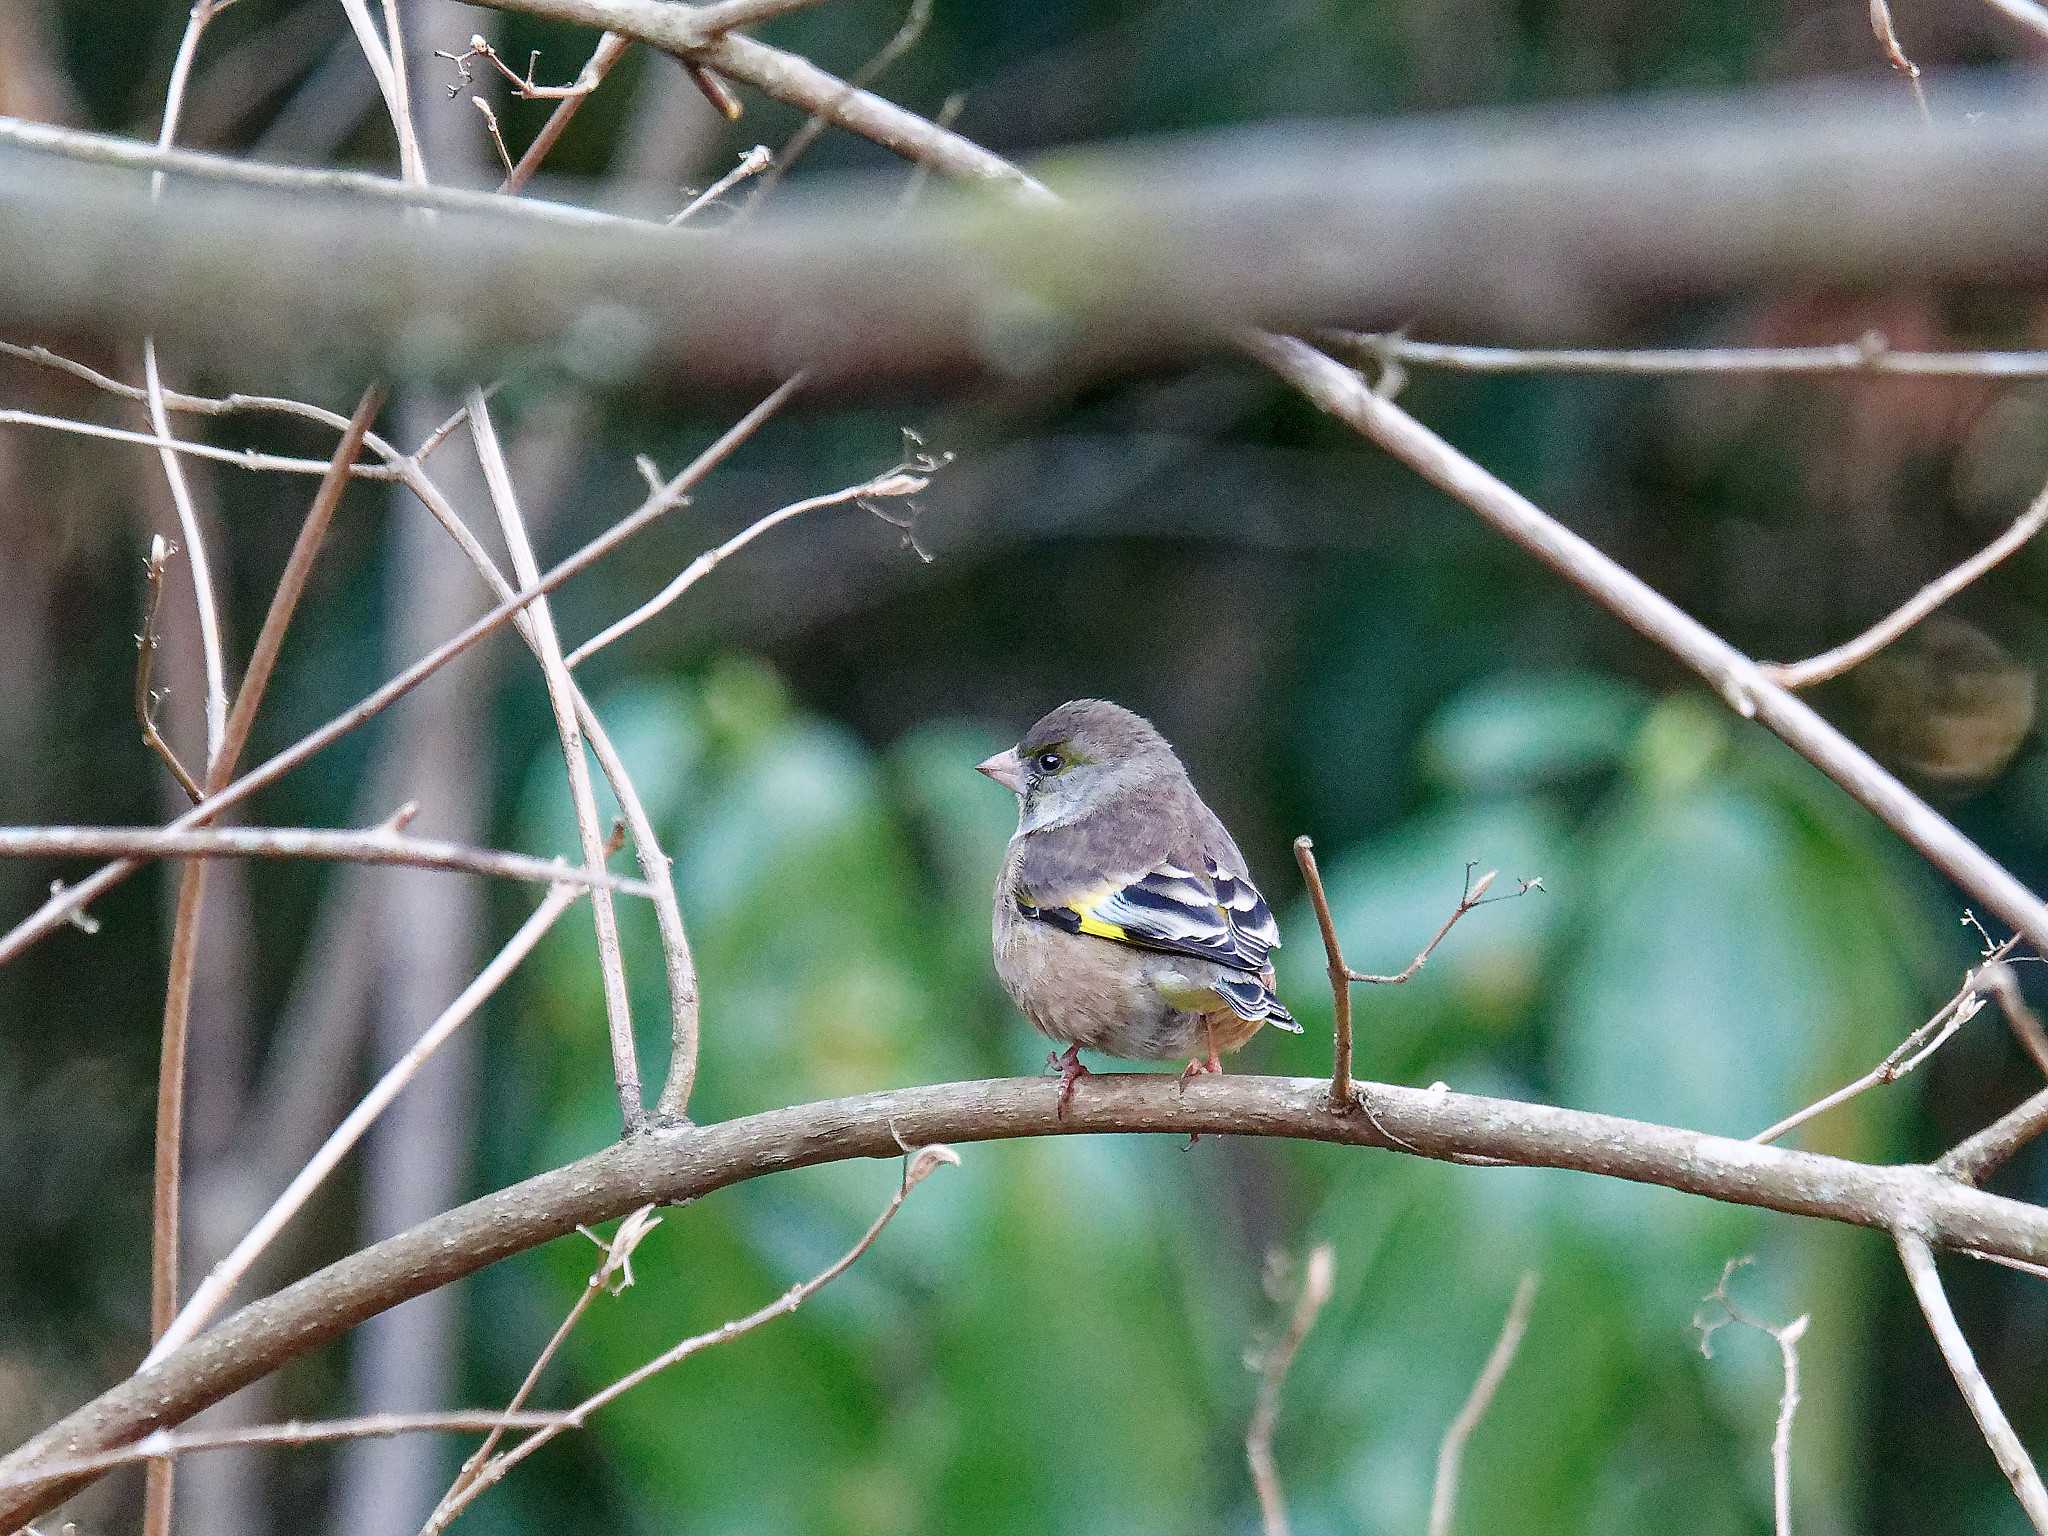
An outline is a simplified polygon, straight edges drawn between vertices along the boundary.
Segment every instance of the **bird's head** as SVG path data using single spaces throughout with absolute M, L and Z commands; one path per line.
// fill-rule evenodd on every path
M 1033 725 L 1016 746 L 976 764 L 978 770 L 1016 793 L 1020 802 L 1021 831 L 1063 823 L 1114 794 L 1155 781 L 1163 771 L 1178 776 L 1184 773 L 1170 746 L 1150 723 L 1130 710 L 1105 700 L 1077 700 L 1061 705 Z

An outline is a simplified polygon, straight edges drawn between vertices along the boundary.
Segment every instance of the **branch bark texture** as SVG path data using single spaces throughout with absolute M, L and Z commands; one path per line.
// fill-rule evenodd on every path
M 1331 1108 L 1327 1080 L 1225 1076 L 1180 1083 L 1166 1075 L 1109 1075 L 1057 1116 L 1058 1083 L 1049 1079 L 992 1080 L 901 1089 L 777 1110 L 708 1126 L 652 1131 L 480 1199 L 343 1259 L 228 1318 L 148 1371 L 130 1377 L 0 1461 L 0 1482 L 59 1459 L 97 1454 L 177 1422 L 390 1307 L 574 1230 L 655 1203 L 680 1203 L 767 1173 L 853 1158 L 899 1158 L 902 1146 L 1051 1135 L 1149 1132 L 1291 1137 L 1367 1147 L 1401 1146 L 1428 1157 L 1581 1170 L 1729 1201 L 1886 1230 L 1910 1229 L 1938 1245 L 2048 1264 L 2048 1210 L 1969 1188 L 1923 1166 L 1873 1166 L 1586 1112 L 1454 1093 L 1360 1084 L 1372 1114 Z M 81 1486 L 80 1478 L 61 1478 L 0 1492 L 0 1530 L 33 1518 Z
M 691 57 L 973 185 L 885 225 L 850 212 L 873 207 L 872 186 L 786 200 L 734 231 L 657 230 L 386 184 L 180 156 L 178 196 L 149 204 L 146 146 L 0 131 L 1 326 L 26 332 L 157 333 L 183 357 L 296 380 L 311 366 L 302 337 L 320 334 L 319 367 L 458 371 L 481 378 L 541 357 L 597 379 L 764 387 L 807 367 L 822 386 L 1073 374 L 1221 349 L 1233 324 L 1276 329 L 1411 323 L 1528 336 L 1587 332 L 1622 305 L 1778 279 L 1894 282 L 2048 278 L 2048 118 L 2017 90 L 1957 81 L 1953 110 L 1932 130 L 1901 116 L 1893 93 L 1817 92 L 1470 116 L 1376 128 L 1348 124 L 1238 132 L 1157 146 L 1074 153 L 1058 162 L 1059 197 L 1000 157 L 780 51 L 730 33 Z M 500 7 L 654 32 L 686 7 L 648 0 L 496 0 Z M 438 226 L 407 219 L 407 199 L 445 204 Z

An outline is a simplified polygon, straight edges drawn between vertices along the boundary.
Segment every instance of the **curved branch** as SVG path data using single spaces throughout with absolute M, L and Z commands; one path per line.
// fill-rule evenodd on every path
M 1002 1079 L 900 1089 L 776 1110 L 704 1127 L 655 1130 L 474 1201 L 343 1259 L 228 1318 L 157 1365 L 122 1382 L 0 1461 L 0 1484 L 38 1466 L 106 1450 L 177 1422 L 388 1308 L 593 1222 L 620 1216 L 649 1202 L 678 1203 L 772 1172 L 853 1158 L 901 1156 L 901 1146 L 1062 1134 L 1158 1132 L 1274 1136 L 1383 1148 L 1393 1143 L 1430 1158 L 1573 1169 L 1740 1203 L 1887 1230 L 1910 1229 L 1943 1246 L 2038 1263 L 2048 1262 L 2048 1210 L 1968 1188 L 1924 1166 L 1872 1166 L 1593 1113 L 1447 1092 L 1360 1084 L 1372 1114 L 1332 1110 L 1326 1080 L 1229 1076 L 1182 1083 L 1169 1075 L 1104 1075 L 1060 1118 L 1054 1079 Z M 68 1496 L 84 1479 L 56 1476 L 47 1481 L 0 1491 L 0 1530 L 12 1529 Z

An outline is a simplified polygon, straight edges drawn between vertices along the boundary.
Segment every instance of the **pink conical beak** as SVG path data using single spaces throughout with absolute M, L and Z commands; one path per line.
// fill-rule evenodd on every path
M 1021 796 L 1024 788 L 1023 766 L 1014 749 L 1010 749 L 994 755 L 977 764 L 976 770 Z

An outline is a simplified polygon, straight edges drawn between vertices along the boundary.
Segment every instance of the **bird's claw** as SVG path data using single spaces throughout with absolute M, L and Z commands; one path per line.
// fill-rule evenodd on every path
M 1064 1119 L 1075 1092 L 1075 1086 L 1080 1078 L 1092 1074 L 1078 1059 L 1078 1045 L 1070 1045 L 1064 1053 L 1047 1053 L 1047 1070 L 1059 1073 L 1061 1086 L 1056 1109 L 1056 1119 Z

